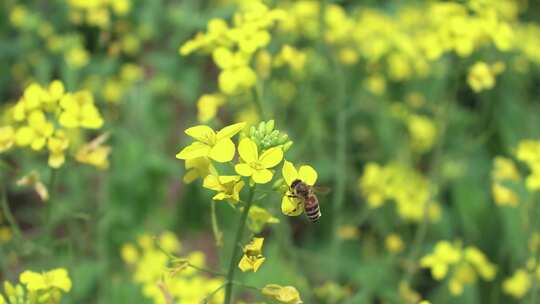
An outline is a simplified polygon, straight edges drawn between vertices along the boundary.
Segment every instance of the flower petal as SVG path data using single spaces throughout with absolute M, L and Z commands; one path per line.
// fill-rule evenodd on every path
M 279 164 L 283 158 L 283 150 L 279 147 L 274 147 L 270 149 L 269 149 L 262 154 L 259 160 L 260 164 L 265 168 L 271 168 Z
M 248 165 L 244 163 L 239 164 L 235 165 L 235 170 L 239 175 L 244 176 L 251 176 L 253 173 L 253 169 Z
M 203 187 L 209 189 L 217 191 L 222 191 L 223 188 L 219 181 L 218 176 L 212 175 L 207 175 L 204 179 L 203 183 Z
M 186 129 L 185 132 L 186 134 L 195 139 L 201 142 L 211 145 L 215 140 L 216 135 L 213 129 L 205 125 L 199 125 Z
M 259 184 L 263 184 L 267 183 L 272 180 L 273 175 L 272 171 L 271 171 L 267 169 L 262 169 L 260 170 L 254 170 L 253 173 L 252 177 L 254 182 Z
M 217 140 L 219 140 L 225 138 L 230 138 L 237 134 L 239 132 L 245 127 L 246 123 L 242 122 L 243 123 L 239 123 L 228 126 L 223 128 L 219 131 L 218 132 L 216 136 Z
M 258 152 L 257 145 L 252 140 L 248 138 L 245 138 L 240 141 L 238 148 L 238 151 L 240 155 L 240 156 L 246 163 L 250 163 L 258 161 Z
M 298 179 L 298 173 L 296 169 L 292 163 L 286 160 L 285 159 L 284 164 L 282 170 L 282 174 L 285 180 L 287 185 L 290 186 L 294 180 Z
M 247 256 L 244 255 L 238 265 L 238 266 L 242 272 L 246 272 L 252 270 L 253 270 L 253 265 Z
M 292 193 L 288 192 L 283 196 L 282 200 L 281 209 L 283 214 L 290 216 L 297 216 L 302 214 L 304 210 L 303 205 L 301 200 L 293 198 L 286 196 L 291 194 Z
M 200 142 L 195 142 L 181 150 L 177 155 L 176 153 L 176 158 L 186 160 L 195 158 L 208 156 L 211 150 L 210 146 Z
M 298 178 L 305 182 L 306 183 L 311 186 L 313 186 L 317 180 L 318 175 L 314 168 L 308 165 L 303 165 L 305 166 L 301 166 L 298 172 Z
M 235 151 L 235 146 L 231 139 L 227 138 L 226 138 L 219 140 L 212 148 L 209 155 L 212 159 L 218 162 L 224 163 L 225 162 L 231 161 L 234 157 Z

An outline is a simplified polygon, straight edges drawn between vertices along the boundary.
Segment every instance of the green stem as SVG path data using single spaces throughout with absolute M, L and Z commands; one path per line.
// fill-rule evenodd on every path
M 229 267 L 226 279 L 225 296 L 224 304 L 231 304 L 232 298 L 234 275 L 235 277 L 235 271 L 237 267 L 237 256 L 239 252 L 239 245 L 238 245 L 241 241 L 242 237 L 245 227 L 248 215 L 250 209 L 252 204 L 256 186 L 250 188 L 248 199 L 245 207 L 242 213 L 239 224 L 234 241 L 232 244 L 233 247 L 231 256 L 230 258 Z
M 265 119 L 265 113 L 262 105 L 263 95 L 263 87 L 262 89 L 263 84 L 261 82 L 257 81 L 254 91 L 255 91 L 255 97 L 254 95 L 253 101 L 260 117 L 260 120 L 264 121 Z
M 8 190 L 3 187 L 1 188 L 2 194 L 2 210 L 5 217 L 11 229 L 14 233 L 16 237 L 19 242 L 22 238 L 22 235 L 21 230 L 16 221 L 12 213 L 8 203 L 7 196 L 7 191 Z
M 219 226 L 217 219 L 216 212 L 215 201 L 211 201 L 211 219 L 212 229 L 217 247 L 221 247 L 223 244 L 223 233 L 220 231 Z
M 57 174 L 57 170 L 53 168 L 50 168 L 50 173 L 49 177 L 48 186 L 49 198 L 46 207 L 44 222 L 45 232 L 48 238 L 48 235 L 49 237 L 54 228 L 54 226 L 52 222 L 52 206 L 55 193 L 55 187 Z
M 337 141 L 336 154 L 336 163 L 334 175 L 336 180 L 332 204 L 333 208 L 332 217 L 332 231 L 333 244 L 332 248 L 334 256 L 340 256 L 341 239 L 336 237 L 338 229 L 341 224 L 341 218 L 345 197 L 347 178 L 347 140 L 348 136 L 347 123 L 347 104 L 348 102 L 345 71 L 344 71 L 335 57 L 333 57 L 334 70 L 336 71 L 335 83 L 336 91 L 336 108 L 335 137 Z M 338 266 L 335 271 L 340 271 Z

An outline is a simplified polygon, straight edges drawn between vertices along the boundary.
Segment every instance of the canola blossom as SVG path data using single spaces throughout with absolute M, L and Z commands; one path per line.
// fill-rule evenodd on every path
M 72 146 L 70 138 L 67 133 L 85 130 L 97 130 L 103 127 L 104 121 L 96 105 L 91 93 L 87 91 L 80 91 L 72 93 L 66 92 L 62 82 L 55 80 L 45 88 L 36 83 L 30 84 L 25 90 L 23 95 L 10 111 L 10 118 L 11 124 L 0 128 L 0 137 L 2 141 L 0 152 L 6 153 L 13 148 L 28 148 L 37 153 L 47 148 L 49 154 L 48 161 L 49 167 L 58 168 L 65 164 L 67 149 Z M 107 153 L 102 155 L 99 163 L 86 161 L 85 157 L 76 159 L 98 167 L 106 161 Z
M 246 123 L 238 123 L 223 128 L 217 132 L 216 132 L 209 127 L 202 125 L 189 128 L 185 130 L 185 133 L 197 141 L 181 150 L 176 156 L 179 159 L 189 160 L 201 157 L 208 157 L 220 163 L 231 161 L 233 159 L 235 152 L 235 147 L 231 139 L 235 135 L 243 129 Z

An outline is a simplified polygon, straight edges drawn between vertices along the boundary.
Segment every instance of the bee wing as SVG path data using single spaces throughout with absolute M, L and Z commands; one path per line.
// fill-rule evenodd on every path
M 318 194 L 322 194 L 323 195 L 328 194 L 332 191 L 331 188 L 324 186 L 313 186 L 313 191 Z

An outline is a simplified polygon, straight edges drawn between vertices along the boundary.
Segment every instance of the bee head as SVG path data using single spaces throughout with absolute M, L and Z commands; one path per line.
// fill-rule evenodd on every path
M 295 179 L 291 184 L 291 188 L 292 188 L 294 189 L 298 184 L 302 182 L 300 179 Z

